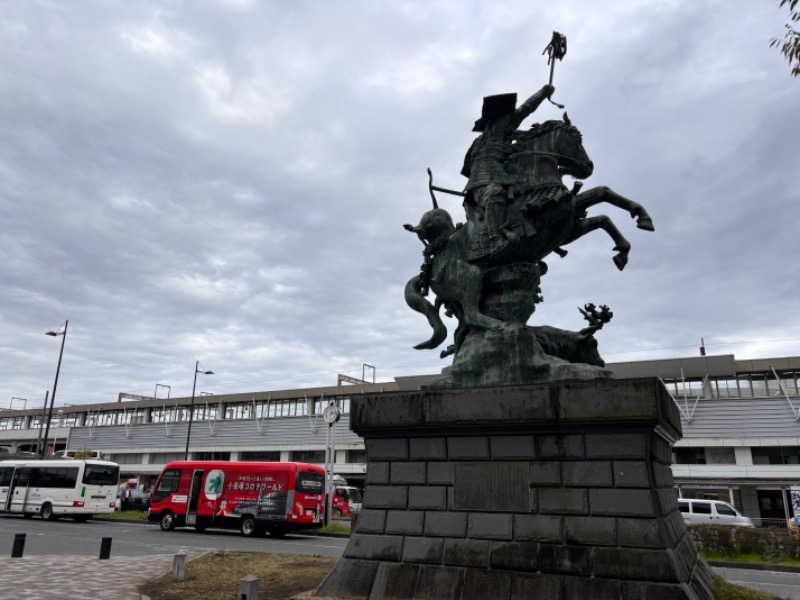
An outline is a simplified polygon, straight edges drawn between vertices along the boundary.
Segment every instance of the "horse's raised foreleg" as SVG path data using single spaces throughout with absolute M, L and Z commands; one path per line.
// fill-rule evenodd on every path
M 599 186 L 576 195 L 576 208 L 579 214 L 586 209 L 599 203 L 605 202 L 627 211 L 637 220 L 637 227 L 644 230 L 650 231 L 654 231 L 654 227 L 651 218 L 643 206 L 625 197 L 618 194 L 606 186 Z
M 631 246 L 627 239 L 621 234 L 610 218 L 605 215 L 601 215 L 579 220 L 572 235 L 565 243 L 570 243 L 592 231 L 600 228 L 605 230 L 615 243 L 614 250 L 618 252 L 612 259 L 619 270 L 623 270 L 628 261 L 628 256 Z

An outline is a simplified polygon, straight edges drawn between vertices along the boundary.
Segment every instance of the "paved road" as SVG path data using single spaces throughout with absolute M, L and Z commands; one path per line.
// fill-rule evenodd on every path
M 102 537 L 112 537 L 111 556 L 148 556 L 157 554 L 170 555 L 180 552 L 194 553 L 225 549 L 233 551 L 300 554 L 338 557 L 342 554 L 348 539 L 303 535 L 288 535 L 284 538 L 278 539 L 267 537 L 245 538 L 235 531 L 209 530 L 201 534 L 191 529 L 177 529 L 171 532 L 164 532 L 154 524 L 107 522 L 100 520 L 93 520 L 86 523 L 75 523 L 66 519 L 53 522 L 45 522 L 38 519 L 24 519 L 18 516 L 0 516 L 0 557 L 10 557 L 15 533 L 26 533 L 25 555 L 77 555 L 98 557 Z
M 793 600 L 800 600 L 800 573 L 788 573 L 768 571 L 714 567 L 714 571 L 728 581 L 732 583 L 760 591 L 768 592 L 781 598 L 789 598 Z
M 207 552 L 221 549 L 270 553 L 288 553 L 339 557 L 347 544 L 348 539 L 289 534 L 283 539 L 261 538 L 246 538 L 233 531 L 207 531 L 201 534 L 191 529 L 181 529 L 165 533 L 153 524 L 110 522 L 99 520 L 79 524 L 67 519 L 54 522 L 3 515 L 0 519 L 0 600 L 141 600 L 136 586 L 170 571 L 175 553 L 184 552 L 191 559 Z M 26 533 L 24 558 L 10 558 L 15 533 Z M 102 561 L 98 559 L 102 537 L 112 537 L 111 559 Z
M 174 554 L 183 552 L 192 557 L 214 550 L 289 553 L 340 557 L 348 540 L 304 535 L 290 535 L 282 539 L 260 538 L 245 538 L 233 531 L 207 531 L 202 534 L 190 529 L 163 532 L 156 525 L 97 521 L 77 523 L 67 520 L 44 522 L 38 519 L 25 519 L 15 516 L 0 517 L 0 600 L 82 600 L 86 598 L 117 600 L 139 600 L 136 585 L 170 571 Z M 725 568 L 715 568 L 716 572 L 731 582 L 794 600 L 800 600 L 800 574 Z M 21 559 L 10 559 L 15 533 L 26 533 L 25 557 Z M 111 560 L 103 561 L 97 560 L 102 537 L 113 537 Z

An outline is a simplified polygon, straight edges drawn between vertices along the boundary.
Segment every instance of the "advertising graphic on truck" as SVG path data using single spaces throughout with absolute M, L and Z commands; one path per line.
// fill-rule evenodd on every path
M 267 533 L 278 538 L 292 530 L 317 528 L 323 526 L 324 496 L 324 470 L 319 466 L 303 463 L 230 462 L 214 461 L 181 461 L 167 464 L 157 482 L 150 500 L 148 519 L 159 522 L 162 530 L 168 531 L 180 526 L 192 526 L 201 531 L 209 527 L 239 529 L 243 535 L 249 536 Z

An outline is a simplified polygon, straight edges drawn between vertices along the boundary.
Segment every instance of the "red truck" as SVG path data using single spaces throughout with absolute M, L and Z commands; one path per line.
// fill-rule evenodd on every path
M 350 516 L 354 513 L 360 512 L 362 505 L 362 493 L 358 488 L 337 482 L 335 485 L 335 493 L 333 499 L 332 513 L 334 517 Z

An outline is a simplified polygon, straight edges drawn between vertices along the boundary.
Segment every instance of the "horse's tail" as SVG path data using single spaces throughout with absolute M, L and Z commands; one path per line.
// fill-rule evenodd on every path
M 421 293 L 421 276 L 418 275 L 409 280 L 405 287 L 405 300 L 409 307 L 418 312 L 426 316 L 429 323 L 433 330 L 433 334 L 430 339 L 414 346 L 415 349 L 430 349 L 435 348 L 441 344 L 447 337 L 447 330 L 439 314 L 439 308 L 441 304 L 437 298 L 436 306 L 432 305 Z

